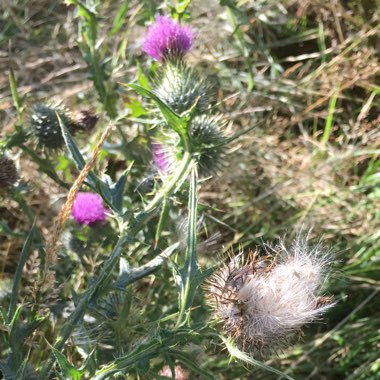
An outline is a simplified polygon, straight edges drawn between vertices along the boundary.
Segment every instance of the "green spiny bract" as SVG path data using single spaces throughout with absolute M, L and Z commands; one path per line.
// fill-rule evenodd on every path
M 4 189 L 8 189 L 14 185 L 17 182 L 18 178 L 18 173 L 15 165 L 13 161 L 12 160 L 5 157 L 0 157 L 0 190 Z
M 222 168 L 223 164 L 223 159 L 225 155 L 225 136 L 222 130 L 225 123 L 220 116 L 215 116 L 202 115 L 193 117 L 188 126 L 188 130 L 190 138 L 192 152 L 198 163 L 199 171 L 202 176 L 213 174 Z
M 195 104 L 195 108 L 199 113 L 207 109 L 210 103 L 209 96 L 209 87 L 199 75 L 190 68 L 188 68 L 181 60 L 177 60 L 174 62 L 166 61 L 164 66 L 159 71 L 156 79 L 156 83 L 154 91 L 156 95 L 176 112 L 180 114 L 191 109 Z
M 30 116 L 30 126 L 32 134 L 34 135 L 40 145 L 47 148 L 56 149 L 63 147 L 64 143 L 60 123 L 64 124 L 67 128 L 71 128 L 72 121 L 67 111 L 63 107 L 58 106 L 38 104 L 33 107 Z

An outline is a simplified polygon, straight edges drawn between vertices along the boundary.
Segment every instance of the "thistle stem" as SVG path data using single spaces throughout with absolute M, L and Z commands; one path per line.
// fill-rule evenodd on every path
M 189 212 L 188 221 L 187 243 L 185 259 L 183 270 L 185 282 L 182 289 L 181 294 L 180 307 L 178 319 L 176 325 L 176 329 L 185 322 L 189 323 L 190 316 L 189 311 L 193 298 L 194 289 L 198 286 L 194 282 L 194 278 L 198 273 L 199 270 L 196 255 L 197 246 L 196 248 L 197 240 L 197 208 L 198 204 L 197 179 L 197 171 L 195 166 L 191 172 L 189 198 L 188 208 Z

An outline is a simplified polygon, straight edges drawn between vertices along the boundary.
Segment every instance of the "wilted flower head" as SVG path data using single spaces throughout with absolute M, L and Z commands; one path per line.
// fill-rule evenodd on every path
M 1 157 L 0 160 L 0 190 L 7 189 L 11 187 L 17 182 L 18 178 L 18 173 L 15 164 L 12 160 L 5 157 Z
M 227 333 L 241 350 L 251 353 L 259 351 L 264 354 L 275 352 L 285 346 L 289 338 L 300 333 L 303 325 L 319 318 L 333 304 L 330 297 L 320 297 L 319 293 L 327 275 L 330 261 L 328 254 L 324 254 L 320 245 L 308 248 L 307 239 L 299 237 L 294 242 L 290 250 L 286 249 L 283 244 L 279 245 L 276 256 L 267 256 L 260 259 L 253 253 L 245 261 L 242 253 L 235 257 L 214 275 L 208 286 L 209 292 L 208 296 L 214 309 L 215 317 L 222 322 Z
M 143 49 L 146 53 L 156 60 L 159 61 L 171 56 L 182 56 L 192 47 L 193 41 L 193 33 L 191 27 L 180 25 L 172 19 L 167 17 L 158 15 L 154 24 L 150 26 L 146 38 Z
M 199 113 L 207 109 L 210 103 L 209 90 L 210 92 L 210 86 L 206 84 L 205 80 L 190 68 L 186 66 L 183 62 L 177 60 L 175 61 L 166 63 L 157 73 L 156 82 L 155 86 L 153 90 L 156 95 L 176 112 L 180 114 L 194 107 Z
M 97 223 L 104 222 L 106 218 L 105 211 L 106 213 L 106 208 L 104 207 L 102 199 L 99 195 L 95 193 L 85 192 L 79 192 L 77 195 L 72 208 L 72 215 L 75 221 L 80 224 L 86 224 L 92 226 Z
M 165 376 L 177 380 L 188 380 L 189 378 L 189 372 L 185 369 L 179 365 L 176 365 L 174 368 L 174 378 L 173 377 L 172 371 L 170 367 L 167 365 L 163 367 L 163 368 L 160 372 L 160 376 Z
M 95 127 L 97 122 L 98 122 L 99 118 L 96 114 L 89 110 L 82 110 L 76 113 L 75 113 L 73 118 L 72 127 L 74 132 L 77 130 L 87 132 L 91 131 Z
M 60 148 L 64 145 L 64 141 L 61 129 L 60 122 L 64 124 L 68 128 L 70 128 L 72 121 L 67 111 L 63 107 L 57 106 L 40 104 L 34 106 L 31 111 L 30 118 L 30 126 L 32 134 L 34 135 L 40 145 L 47 148 L 56 149 Z

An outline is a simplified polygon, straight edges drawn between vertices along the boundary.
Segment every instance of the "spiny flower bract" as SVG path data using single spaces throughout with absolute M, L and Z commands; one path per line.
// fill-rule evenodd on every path
M 282 243 L 278 248 L 276 256 L 267 256 L 261 259 L 255 254 L 251 254 L 245 260 L 242 253 L 234 257 L 217 272 L 212 277 L 208 286 L 208 297 L 213 308 L 216 319 L 222 322 L 225 331 L 235 342 L 238 348 L 249 353 L 259 352 L 265 354 L 276 352 L 285 347 L 291 338 L 301 334 L 301 327 L 305 324 L 319 319 L 326 310 L 333 305 L 330 297 L 318 296 L 327 277 L 330 260 L 329 254 L 324 254 L 320 245 L 309 248 L 305 238 L 297 238 L 289 251 Z
M 155 23 L 149 27 L 143 48 L 144 51 L 158 62 L 171 56 L 182 56 L 191 49 L 193 42 L 193 33 L 191 27 L 181 25 L 172 19 L 165 16 L 158 15 L 156 18 Z
M 225 136 L 223 130 L 225 123 L 220 116 L 210 116 L 205 114 L 203 115 L 195 116 L 190 122 L 188 126 L 188 131 L 191 143 L 193 155 L 197 161 L 200 174 L 203 175 L 209 175 L 214 173 L 221 169 L 223 165 L 223 159 L 225 155 Z
M 80 224 L 85 224 L 91 226 L 95 225 L 97 223 L 104 222 L 106 218 L 106 208 L 104 207 L 102 198 L 98 194 L 94 193 L 86 192 L 79 192 L 77 195 L 72 208 L 72 215 L 75 221 Z
M 209 93 L 209 87 L 203 79 L 194 71 L 179 60 L 172 62 L 168 62 L 157 72 L 155 88 L 153 90 L 156 95 L 176 112 L 180 114 L 191 109 L 194 105 L 198 112 L 202 112 L 208 108 L 210 101 L 208 91 Z
M 11 187 L 17 182 L 18 178 L 18 173 L 14 161 L 5 157 L 0 157 L 0 190 L 5 189 L 7 189 Z
M 30 126 L 32 134 L 34 135 L 40 145 L 47 148 L 56 149 L 63 147 L 64 141 L 61 130 L 60 121 L 68 128 L 70 128 L 72 122 L 66 110 L 59 106 L 39 104 L 32 108 L 30 116 Z

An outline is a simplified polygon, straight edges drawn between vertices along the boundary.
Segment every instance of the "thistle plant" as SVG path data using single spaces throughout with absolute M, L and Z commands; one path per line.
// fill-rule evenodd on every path
M 54 168 L 57 164 L 53 154 L 47 172 L 60 185 L 69 182 L 69 191 L 49 236 L 42 236 L 35 222 L 22 249 L 11 293 L 1 314 L 7 349 L 0 363 L 0 368 L 8 379 L 90 378 L 95 380 L 119 378 L 163 378 L 190 379 L 199 376 L 209 379 L 215 378 L 213 371 L 198 363 L 193 354 L 206 355 L 204 347 L 216 338 L 235 347 L 239 352 L 251 355 L 274 353 L 286 346 L 291 337 L 299 335 L 303 324 L 319 319 L 334 303 L 319 294 L 326 280 L 331 260 L 321 247 L 308 248 L 307 241 L 299 238 L 289 250 L 283 246 L 267 255 L 232 256 L 228 264 L 202 267 L 198 261 L 199 189 L 206 176 L 217 176 L 224 168 L 228 144 L 253 127 L 228 136 L 226 117 L 213 109 L 212 94 L 206 80 L 185 61 L 193 45 L 194 32 L 191 27 L 165 16 L 157 16 L 147 33 L 143 49 L 159 66 L 151 82 L 151 89 L 132 83 L 128 87 L 154 105 L 151 116 L 153 128 L 147 132 L 154 166 L 161 175 L 148 194 L 135 191 L 133 177 L 138 171 L 134 162 L 125 162 L 123 170 L 104 175 L 96 164 L 102 160 L 119 158 L 131 145 L 125 137 L 117 113 L 117 107 L 104 87 L 104 79 L 93 80 L 107 113 L 112 118 L 98 140 L 86 142 L 94 150 L 88 158 L 80 146 L 84 142 L 72 136 L 78 130 L 88 131 L 105 121 L 86 110 L 72 116 L 61 107 L 40 104 L 33 107 L 28 128 L 39 145 L 55 151 L 66 148 L 73 165 L 59 177 Z M 88 46 L 82 45 L 81 50 L 90 54 L 91 70 L 99 68 L 94 60 L 97 33 L 90 34 L 96 14 L 79 2 L 72 1 L 83 16 Z M 18 175 L 11 160 L 0 158 L 0 185 L 13 186 Z M 205 318 L 197 320 L 194 316 L 202 305 L 200 287 L 204 283 L 207 295 L 216 324 Z M 23 273 L 28 265 L 37 267 L 28 292 L 21 292 Z M 177 238 L 173 227 L 185 212 L 186 216 L 185 239 Z M 279 371 L 252 358 L 252 363 L 283 376 Z M 33 247 L 39 247 L 40 256 L 29 264 Z M 122 145 L 107 143 L 108 138 L 123 140 Z M 95 236 L 94 245 L 83 241 Z M 68 235 L 70 240 L 62 247 L 61 243 Z M 73 181 L 70 174 L 76 170 L 77 178 Z

